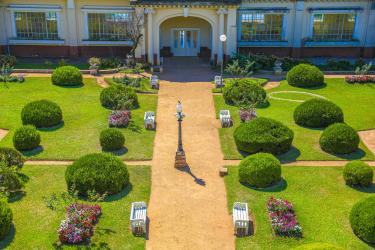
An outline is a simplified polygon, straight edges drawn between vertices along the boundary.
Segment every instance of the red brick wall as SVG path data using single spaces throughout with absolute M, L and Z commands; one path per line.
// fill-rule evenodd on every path
M 300 48 L 280 47 L 240 47 L 239 49 L 240 53 L 248 54 L 249 53 L 260 53 L 270 55 L 282 56 L 301 57 L 364 57 L 368 58 L 375 57 L 375 48 L 350 47 L 304 47 Z
M 110 57 L 114 56 L 125 57 L 127 53 L 131 50 L 131 47 L 125 46 L 81 46 L 77 47 L 63 46 L 34 45 L 11 45 L 10 50 L 11 54 L 20 57 L 89 57 L 93 56 L 104 57 Z

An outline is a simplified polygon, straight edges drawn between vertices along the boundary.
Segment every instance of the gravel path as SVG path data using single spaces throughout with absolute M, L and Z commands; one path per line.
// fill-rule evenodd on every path
M 215 116 L 215 112 L 211 89 L 213 85 L 209 83 L 170 83 L 162 82 L 159 92 L 157 116 L 157 130 L 154 145 L 154 156 L 152 166 L 152 189 L 149 207 L 150 228 L 149 233 L 149 239 L 146 244 L 146 249 L 234 249 L 235 243 L 231 218 L 228 213 L 225 186 L 223 181 L 219 176 L 218 172 L 222 164 L 223 155 L 221 151 Z M 177 100 L 182 100 L 184 112 L 186 116 L 183 123 L 183 141 L 189 167 L 182 171 L 174 168 L 174 157 L 177 145 L 177 123 L 174 114 Z
M 0 129 L 0 140 L 1 140 L 8 134 L 9 130 L 4 129 Z

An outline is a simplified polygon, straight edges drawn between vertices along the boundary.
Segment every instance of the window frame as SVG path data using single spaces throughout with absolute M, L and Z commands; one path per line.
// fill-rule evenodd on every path
M 314 10 L 310 11 L 310 22 L 308 38 L 314 43 L 347 43 L 354 42 L 359 40 L 358 28 L 359 22 L 359 15 L 358 11 L 354 9 L 353 10 L 347 9 L 337 10 L 331 9 L 333 10 Z M 317 14 L 324 14 L 322 15 L 329 14 L 354 14 L 355 16 L 355 20 L 353 32 L 352 37 L 352 39 L 348 40 L 314 40 L 314 16 Z
M 61 34 L 62 29 L 61 24 L 61 13 L 62 9 L 61 6 L 55 5 L 9 5 L 8 9 L 10 12 L 11 17 L 12 33 L 12 38 L 10 42 L 14 44 L 17 43 L 23 43 L 28 44 L 36 43 L 54 44 L 52 43 L 60 44 L 65 42 L 61 39 L 62 35 Z M 56 13 L 57 33 L 57 39 L 31 39 L 21 38 L 17 36 L 17 31 L 15 14 L 16 12 L 39 13 L 45 13 L 46 15 L 51 12 Z

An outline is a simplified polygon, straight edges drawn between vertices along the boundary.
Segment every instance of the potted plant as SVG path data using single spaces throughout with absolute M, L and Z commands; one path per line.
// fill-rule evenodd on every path
M 99 68 L 101 63 L 100 58 L 95 57 L 91 57 L 88 61 L 88 62 L 90 66 L 89 68 L 90 72 L 91 75 L 96 76 L 99 74 Z

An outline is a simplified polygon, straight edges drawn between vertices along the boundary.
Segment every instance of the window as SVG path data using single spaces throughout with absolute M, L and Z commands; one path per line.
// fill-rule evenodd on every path
M 88 13 L 88 32 L 89 40 L 114 41 L 122 41 L 127 40 L 127 28 L 128 24 L 131 20 L 131 13 Z
M 244 13 L 240 15 L 241 21 L 241 34 L 240 39 L 243 41 L 278 41 L 282 40 L 283 22 L 283 14 L 267 13 L 253 12 L 248 13 Z
M 33 40 L 55 40 L 59 39 L 58 30 L 57 12 L 16 12 L 14 13 L 16 32 L 16 37 L 20 39 Z
M 322 41 L 339 41 L 352 40 L 354 32 L 355 27 L 356 15 L 349 13 L 345 13 L 343 14 L 314 14 L 313 19 L 313 40 Z

